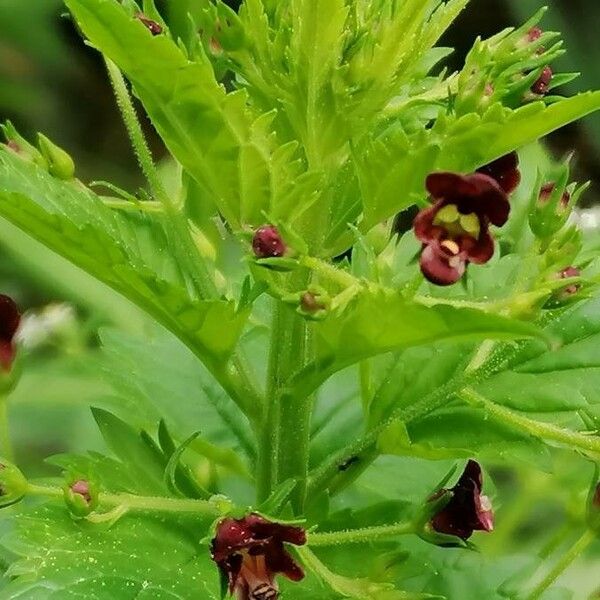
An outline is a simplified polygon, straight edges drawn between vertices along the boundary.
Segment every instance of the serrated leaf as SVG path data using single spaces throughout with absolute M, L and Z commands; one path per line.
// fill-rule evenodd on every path
M 227 358 L 241 333 L 248 315 L 248 309 L 237 311 L 233 302 L 224 300 L 202 301 L 189 291 L 177 265 L 169 254 L 156 250 L 165 244 L 164 232 L 158 223 L 146 218 L 138 222 L 108 209 L 97 196 L 80 184 L 59 181 L 40 169 L 24 161 L 9 151 L 0 148 L 0 215 L 27 233 L 136 303 L 177 335 L 213 368 L 219 362 Z
M 269 212 L 277 202 L 272 197 L 271 177 L 280 180 L 284 178 L 294 179 L 295 167 L 289 156 L 282 161 L 269 126 L 274 114 L 257 115 L 249 111 L 245 91 L 227 92 L 217 81 L 209 60 L 203 53 L 198 53 L 194 61 L 189 60 L 177 44 L 166 35 L 153 37 L 139 21 L 130 17 L 120 5 L 112 0 L 67 0 L 67 4 L 86 36 L 128 76 L 158 132 L 174 156 L 200 185 L 203 191 L 232 225 L 261 224 L 263 212 Z M 271 173 L 272 166 L 283 171 Z
M 382 454 L 411 455 L 433 460 L 444 458 L 467 458 L 475 456 L 481 459 L 487 458 L 504 461 L 514 464 L 515 460 L 539 466 L 541 464 L 545 467 L 549 461 L 549 454 L 543 443 L 528 435 L 517 432 L 512 428 L 499 422 L 493 422 L 488 419 L 483 411 L 469 407 L 458 406 L 435 411 L 435 413 L 411 423 L 407 426 L 400 422 L 396 422 L 386 429 L 378 439 L 378 448 Z
M 96 598 L 100 600 L 142 600 L 190 600 L 201 597 L 210 600 L 219 600 L 217 570 L 210 559 L 209 548 L 197 543 L 206 533 L 207 526 L 138 516 L 128 516 L 109 529 L 82 521 L 75 524 L 64 507 L 47 505 L 23 511 L 15 517 L 15 531 L 2 539 L 2 545 L 17 555 L 17 560 L 10 568 L 8 575 L 14 579 L 0 590 L 1 600 L 31 599 L 42 600 L 61 600 L 67 598 Z
M 459 172 L 470 172 L 513 150 L 532 142 L 565 125 L 600 109 L 600 92 L 587 92 L 547 106 L 540 102 L 533 103 L 513 111 L 497 104 L 491 107 L 481 117 L 473 112 L 458 119 L 441 115 L 430 130 L 409 135 L 397 127 L 355 150 L 354 158 L 362 191 L 364 216 L 362 227 L 368 229 L 381 220 L 388 218 L 426 196 L 425 185 L 425 175 L 437 170 L 447 170 Z
M 123 421 L 105 410 L 93 407 L 92 412 L 95 420 L 107 445 L 118 458 L 130 469 L 135 472 L 146 492 L 152 494 L 166 494 L 166 488 L 163 482 L 163 474 L 166 460 L 159 459 L 156 453 L 145 442 L 139 432 Z
M 380 354 L 414 346 L 423 345 L 445 339 L 459 340 L 472 339 L 510 339 L 542 336 L 541 331 L 529 323 L 509 319 L 477 310 L 438 305 L 433 307 L 427 307 L 406 300 L 398 293 L 374 289 L 361 292 L 340 314 L 334 314 L 314 325 L 317 344 L 317 359 L 297 376 L 295 383 L 301 390 L 313 389 L 333 373 L 359 361 Z

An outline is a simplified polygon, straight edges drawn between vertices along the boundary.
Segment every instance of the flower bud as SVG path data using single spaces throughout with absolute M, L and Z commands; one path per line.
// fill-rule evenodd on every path
M 163 31 L 162 25 L 146 16 L 143 13 L 139 12 L 135 16 L 150 32 L 154 36 L 160 35 Z
M 316 286 L 311 286 L 309 289 L 301 294 L 298 310 L 299 313 L 311 319 L 321 319 L 325 317 L 331 303 L 331 299 L 325 290 Z
M 47 137 L 40 133 L 38 136 L 38 145 L 41 152 L 48 164 L 48 170 L 50 174 L 59 179 L 66 180 L 73 180 L 75 173 L 75 166 L 73 160 L 69 154 L 61 148 L 49 140 Z
M 65 501 L 70 511 L 74 517 L 79 518 L 85 517 L 95 510 L 98 503 L 98 493 L 97 486 L 92 482 L 87 479 L 81 478 L 71 478 L 70 482 L 63 488 Z
M 46 160 L 40 152 L 22 136 L 18 132 L 10 121 L 0 126 L 7 141 L 6 146 L 15 154 L 27 162 L 33 163 L 46 170 L 49 168 Z
M 567 187 L 568 175 L 568 168 L 563 173 L 560 181 L 547 183 L 542 185 L 530 211 L 529 222 L 532 231 L 539 239 L 546 240 L 552 238 L 561 230 L 566 223 L 571 213 L 571 208 L 576 202 L 585 187 L 576 188 L 574 184 Z
M 545 66 L 542 70 L 538 78 L 531 87 L 531 93 L 538 95 L 545 95 L 548 93 L 549 89 L 553 76 L 553 72 L 550 66 Z
M 23 499 L 27 491 L 28 483 L 25 477 L 17 467 L 0 457 L 0 508 L 4 508 L 16 503 Z
M 260 259 L 265 258 L 271 258 L 282 257 L 285 253 L 287 248 L 276 226 L 270 225 L 264 225 L 257 229 L 252 240 L 252 246 L 255 256 Z

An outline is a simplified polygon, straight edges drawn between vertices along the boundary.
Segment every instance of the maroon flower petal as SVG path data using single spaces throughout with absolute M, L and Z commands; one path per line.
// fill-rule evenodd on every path
M 519 160 L 517 152 L 511 152 L 479 168 L 477 172 L 487 175 L 493 178 L 507 194 L 512 193 L 517 187 L 521 180 L 521 174 L 518 168 Z
M 495 247 L 494 239 L 486 228 L 481 231 L 479 238 L 475 240 L 472 238 L 464 238 L 461 241 L 460 246 L 467 260 L 475 264 L 485 264 L 491 259 L 494 253 Z
M 280 573 L 282 574 L 292 581 L 301 581 L 304 577 L 304 572 L 303 570 L 284 548 L 283 544 L 279 544 L 267 553 L 267 566 L 271 573 Z
M 469 538 L 474 531 L 492 531 L 494 526 L 493 512 L 489 499 L 481 494 L 482 486 L 482 474 L 480 466 L 477 462 L 470 460 L 456 485 L 451 489 L 452 497 L 448 503 L 434 516 L 431 522 L 432 527 L 438 532 L 459 537 L 465 540 Z
M 493 225 L 500 226 L 505 224 L 508 219 L 510 209 L 510 205 L 507 194 L 493 178 L 482 173 L 476 173 L 465 175 L 447 172 L 431 173 L 426 180 L 426 188 L 435 200 L 444 199 L 446 204 L 455 204 L 462 214 L 476 213 L 480 218 L 487 218 Z
M 0 365 L 5 371 L 9 371 L 15 358 L 16 350 L 14 343 L 14 337 L 19 327 L 21 316 L 18 308 L 16 304 L 10 297 L 0 294 Z
M 466 262 L 459 254 L 455 254 L 447 250 L 437 242 L 435 241 L 424 246 L 420 259 L 420 267 L 423 274 L 430 282 L 441 286 L 445 286 L 454 284 L 464 275 L 466 268 Z
M 277 574 L 282 574 L 294 581 L 304 578 L 304 573 L 300 567 L 287 552 L 284 543 L 302 545 L 306 543 L 306 534 L 303 528 L 269 521 L 258 514 L 251 514 L 241 519 L 226 518 L 219 523 L 211 549 L 212 558 L 217 564 L 224 579 L 228 581 L 230 594 L 236 593 L 239 599 L 263 597 L 256 595 L 259 590 L 271 591 L 277 589 L 274 579 Z
M 413 228 L 416 236 L 421 242 L 426 243 L 439 239 L 443 235 L 444 231 L 442 228 L 433 224 L 435 216 L 440 209 L 445 204 L 444 200 L 439 200 L 433 205 L 420 211 L 416 216 L 413 222 Z
M 0 294 L 0 339 L 5 341 L 12 342 L 14 336 L 18 328 L 20 321 L 20 312 L 15 302 L 8 296 Z

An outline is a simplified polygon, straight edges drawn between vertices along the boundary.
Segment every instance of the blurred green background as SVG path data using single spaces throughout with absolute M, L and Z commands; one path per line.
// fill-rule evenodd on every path
M 98 331 L 105 326 L 115 326 L 128 333 L 142 333 L 149 325 L 139 310 L 0 219 L 0 292 L 14 296 L 22 307 L 32 312 L 28 324 L 37 339 L 26 355 L 24 376 L 11 400 L 9 413 L 18 461 L 31 475 L 49 473 L 40 458 L 68 450 L 80 451 L 102 446 L 88 410 L 89 404 L 100 404 L 115 393 L 102 375 L 111 365 L 99 350 Z M 28 137 L 41 130 L 76 158 L 78 177 L 84 181 L 109 180 L 128 190 L 144 185 L 126 138 L 101 61 L 93 50 L 85 46 L 59 0 L 0 0 L 0 120 L 9 119 Z M 515 472 L 497 471 L 499 496 L 511 498 L 500 508 L 498 533 L 486 542 L 486 551 L 501 553 L 509 543 L 526 552 L 534 531 L 541 535 L 535 545 L 559 545 L 567 540 L 571 524 L 581 518 L 581 478 L 589 478 L 589 473 L 572 474 L 571 466 L 582 464 L 566 456 L 553 477 L 526 469 Z M 548 0 L 549 10 L 542 24 L 545 28 L 563 32 L 568 52 L 556 69 L 583 73 L 562 92 L 566 94 L 600 87 L 600 0 Z M 476 36 L 488 37 L 505 27 L 522 22 L 544 4 L 543 0 L 474 0 L 441 42 L 458 50 L 450 59 L 450 68 L 458 68 Z M 592 185 L 583 202 L 587 206 L 600 204 L 600 113 L 551 135 L 547 144 L 556 157 L 575 149 L 575 175 L 579 181 L 591 180 Z M 566 584 L 579 590 L 575 598 L 588 598 L 600 584 L 589 572 L 598 566 L 585 561 L 569 572 Z M 542 531 L 544 520 L 564 524 L 556 541 Z M 145 126 L 154 152 L 159 158 L 165 150 L 147 122 Z M 572 476 L 579 482 L 570 487 Z

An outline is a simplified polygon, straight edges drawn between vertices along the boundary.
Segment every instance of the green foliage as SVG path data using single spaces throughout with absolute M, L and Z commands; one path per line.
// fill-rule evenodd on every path
M 149 188 L 134 195 L 104 183 L 113 196 L 100 196 L 75 177 L 70 155 L 40 134 L 37 149 L 7 124 L 7 145 L 0 148 L 0 216 L 139 306 L 155 322 L 136 334 L 113 328 L 99 329 L 100 349 L 79 348 L 81 361 L 103 370 L 103 384 L 93 368 L 86 372 L 96 387 L 85 395 L 106 449 L 55 455 L 48 463 L 98 486 L 98 503 L 78 522 L 70 518 L 56 477 L 24 483 L 25 502 L 2 515 L 0 565 L 6 563 L 0 598 L 221 598 L 218 574 L 208 547 L 222 516 L 240 517 L 255 510 L 308 528 L 308 545 L 295 553 L 308 573 L 303 583 L 282 582 L 283 598 L 355 598 L 365 600 L 500 598 L 503 582 L 538 565 L 517 556 L 495 561 L 465 551 L 466 540 L 442 534 L 431 515 L 463 500 L 464 490 L 449 491 L 457 459 L 476 458 L 519 474 L 558 470 L 567 455 L 575 506 L 589 482 L 582 479 L 579 454 L 597 459 L 600 414 L 598 344 L 597 255 L 574 226 L 557 221 L 551 235 L 541 235 L 530 219 L 543 179 L 557 180 L 557 202 L 568 172 L 531 149 L 522 153 L 522 187 L 510 197 L 512 217 L 502 231 L 491 228 L 495 257 L 484 260 L 490 216 L 499 207 L 473 205 L 464 220 L 477 220 L 477 230 L 433 216 L 431 240 L 403 231 L 401 210 L 427 207 L 425 181 L 432 171 L 468 173 L 600 108 L 600 92 L 585 92 L 567 99 L 535 93 L 531 88 L 545 66 L 564 52 L 557 34 L 528 35 L 540 16 L 486 40 L 477 40 L 460 73 L 448 73 L 437 66 L 450 51 L 435 44 L 467 4 L 466 0 L 290 0 L 246 0 L 237 14 L 221 1 L 172 1 L 163 15 L 152 0 L 64 0 L 86 39 L 106 60 L 117 100 Z M 153 163 L 122 72 L 168 150 L 169 181 Z M 467 254 L 471 263 L 461 283 L 444 289 L 422 279 L 429 250 L 451 271 Z M 255 230 L 266 223 L 275 226 L 277 252 L 259 251 Z M 479 481 L 469 481 L 469 507 L 489 513 Z M 325 531 L 337 544 L 313 552 L 309 541 Z M 279 548 L 276 541 L 242 554 L 242 559 Z M 568 526 L 585 528 L 583 502 Z M 583 188 L 569 186 L 574 204 Z M 563 282 L 568 265 L 580 269 Z M 486 472 L 485 494 L 495 495 Z M 569 79 L 557 74 L 554 86 Z
M 99 531 L 97 526 L 84 522 L 73 523 L 63 507 L 58 506 L 44 506 L 24 511 L 18 519 L 18 526 L 12 534 L 3 539 L 3 543 L 19 557 L 7 574 L 17 578 L 0 592 L 0 598 L 74 598 L 93 595 L 98 598 L 109 599 L 157 598 L 167 600 L 186 599 L 199 594 L 210 600 L 219 599 L 217 577 L 207 552 L 199 542 L 203 529 L 201 524 L 169 521 L 147 517 L 131 517 L 112 528 Z

